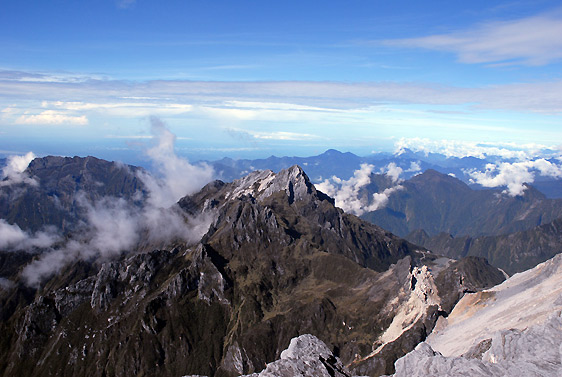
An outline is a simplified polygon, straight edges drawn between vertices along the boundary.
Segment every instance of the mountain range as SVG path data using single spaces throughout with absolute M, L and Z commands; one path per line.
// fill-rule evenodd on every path
M 411 351 L 447 321 L 451 324 L 461 302 L 501 283 L 508 273 L 531 267 L 558 253 L 560 203 L 529 186 L 521 196 L 509 196 L 500 190 L 476 189 L 453 177 L 433 170 L 412 172 L 407 180 L 370 169 L 356 192 L 358 203 L 399 185 L 382 208 L 356 216 L 338 208 L 338 201 L 320 190 L 300 166 L 291 166 L 276 173 L 269 170 L 253 171 L 231 182 L 215 181 L 167 206 L 154 206 L 154 185 L 145 169 L 89 158 L 48 157 L 32 160 L 22 180 L 0 185 L 1 232 L 10 236 L 0 243 L 0 307 L 2 340 L 0 344 L 0 376 L 92 375 L 97 376 L 161 375 L 166 376 L 203 375 L 211 376 L 276 375 L 287 369 L 310 375 L 378 375 L 395 373 L 394 362 Z M 333 150 L 321 156 L 333 158 L 333 166 L 342 156 Z M 351 166 L 359 161 L 346 154 Z M 398 361 L 396 374 L 405 373 Z M 450 243 L 434 241 L 448 237 Z
M 485 171 L 487 164 L 498 164 L 502 162 L 513 163 L 519 161 L 514 158 L 507 158 L 491 155 L 458 157 L 435 153 L 415 152 L 409 149 L 405 148 L 396 153 L 374 152 L 367 156 L 359 156 L 352 153 L 330 149 L 319 155 L 307 157 L 273 156 L 263 159 L 239 159 L 225 158 L 218 160 L 204 162 L 214 167 L 217 177 L 225 181 L 231 181 L 239 178 L 255 170 L 268 170 L 279 171 L 294 165 L 300 165 L 306 172 L 314 184 L 334 176 L 346 180 L 353 176 L 354 172 L 360 168 L 362 164 L 369 164 L 374 166 L 376 170 L 382 170 L 391 163 L 402 169 L 402 178 L 408 179 L 421 172 L 432 169 L 444 174 L 453 176 L 468 184 L 474 189 L 482 189 L 481 185 L 474 181 L 470 173 L 475 170 Z M 534 178 L 533 186 L 549 198 L 562 198 L 562 186 L 557 178 L 539 175 Z
M 38 285 L 27 286 L 22 276 L 30 265 L 41 266 L 76 237 L 69 225 L 66 239 L 43 250 L 8 250 L 2 252 L 4 260 L 11 260 L 10 268 L 2 268 L 4 283 L 0 292 L 3 337 L 0 364 L 3 375 L 126 375 L 135 374 L 173 376 L 189 374 L 230 376 L 261 371 L 268 362 L 274 361 L 296 336 L 310 332 L 331 346 L 334 353 L 355 373 L 374 375 L 393 372 L 393 362 L 425 338 L 440 315 L 446 314 L 464 293 L 496 284 L 505 277 L 482 259 L 474 258 L 459 262 L 437 256 L 337 208 L 331 198 L 316 189 L 302 169 L 296 166 L 276 173 L 259 170 L 231 183 L 211 182 L 198 192 L 181 199 L 171 210 L 181 210 L 186 221 L 207 216 L 211 218 L 203 235 L 196 241 L 179 237 L 155 243 L 148 237 L 132 248 L 115 255 L 79 258 L 74 254 L 58 271 L 45 277 Z M 91 187 L 98 191 L 101 185 L 78 185 L 104 162 L 79 158 L 72 160 L 60 159 L 67 173 L 56 180 L 77 183 L 61 186 L 76 194 Z M 133 206 L 137 206 L 133 187 L 139 187 L 132 169 L 116 165 L 107 169 L 110 178 L 121 168 L 127 179 L 119 179 Z M 27 172 L 30 178 L 39 167 L 51 168 L 51 164 L 36 160 Z M 39 183 L 28 188 L 32 192 L 53 187 L 37 177 Z

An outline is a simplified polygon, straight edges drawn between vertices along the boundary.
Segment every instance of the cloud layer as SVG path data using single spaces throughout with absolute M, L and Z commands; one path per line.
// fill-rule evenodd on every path
M 426 138 L 402 138 L 394 143 L 394 153 L 398 155 L 404 153 L 406 149 L 416 152 L 421 152 L 426 154 L 433 153 L 443 154 L 447 157 L 455 157 L 459 158 L 468 157 L 474 157 L 483 159 L 492 156 L 499 157 L 503 159 L 513 159 L 526 160 L 540 155 L 547 154 L 559 155 L 560 151 L 548 149 L 551 148 L 547 145 L 532 143 L 526 144 L 504 143 L 499 142 L 495 143 L 449 140 L 433 140 Z

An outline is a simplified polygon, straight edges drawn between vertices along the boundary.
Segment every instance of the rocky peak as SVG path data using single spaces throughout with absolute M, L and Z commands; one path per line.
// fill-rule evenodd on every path
M 227 199 L 238 198 L 245 195 L 249 195 L 259 200 L 262 200 L 280 191 L 285 191 L 292 201 L 305 199 L 308 195 L 316 193 L 314 186 L 305 173 L 297 164 L 287 169 L 282 170 L 276 174 L 269 170 L 253 172 L 247 176 L 233 182 L 231 192 L 225 196 Z

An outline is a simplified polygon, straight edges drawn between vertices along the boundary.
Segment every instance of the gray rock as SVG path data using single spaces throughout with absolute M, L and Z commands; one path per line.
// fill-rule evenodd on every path
M 328 348 L 325 343 L 314 336 L 309 334 L 305 334 L 291 340 L 289 347 L 281 353 L 281 359 L 267 365 L 266 369 L 258 374 L 253 374 L 248 376 L 271 377 L 285 377 L 302 376 L 325 377 L 339 377 L 350 376 L 350 374 L 342 363 Z

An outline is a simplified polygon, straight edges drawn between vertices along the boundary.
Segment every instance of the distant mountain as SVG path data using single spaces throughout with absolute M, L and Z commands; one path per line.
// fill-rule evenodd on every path
M 459 237 L 454 237 L 447 233 L 443 233 L 430 237 L 424 231 L 416 231 L 405 237 L 415 243 L 424 246 L 436 253 L 444 255 L 454 259 L 469 256 L 478 256 L 486 258 L 492 264 L 511 274 L 524 271 L 535 266 L 539 263 L 543 262 L 562 252 L 562 218 L 540 226 L 506 235 L 474 237 L 467 236 Z
M 446 314 L 462 294 L 496 283 L 504 277 L 481 259 L 473 258 L 459 264 L 437 256 L 335 207 L 332 199 L 316 189 L 302 169 L 293 167 L 275 174 L 270 171 L 255 172 L 231 183 L 216 181 L 177 203 L 187 219 L 211 218 L 210 227 L 199 241 L 177 238 L 143 246 L 111 259 L 85 259 L 69 264 L 37 290 L 23 285 L 18 270 L 4 276 L 0 288 L 1 341 L 0 346 L 0 375 L 120 376 L 141 375 L 179 376 L 185 375 L 232 376 L 262 371 L 268 363 L 278 359 L 293 337 L 310 333 L 330 345 L 332 353 L 355 373 L 374 376 L 393 372 L 393 362 L 425 338 L 440 314 Z M 89 162 L 78 169 L 80 177 L 90 177 L 89 168 L 98 164 Z M 71 191 L 86 179 L 69 178 Z M 332 371 L 341 364 L 331 358 L 325 361 Z M 83 185 L 97 194 L 102 184 Z M 122 188 L 127 179 L 119 179 L 114 186 Z
M 484 189 L 481 185 L 475 183 L 470 173 L 474 171 L 485 171 L 488 164 L 499 164 L 503 162 L 514 163 L 518 160 L 501 158 L 497 156 L 489 156 L 481 158 L 473 157 L 454 157 L 436 153 L 414 152 L 407 148 L 396 154 L 382 152 L 374 153 L 367 156 L 358 156 L 349 152 L 344 153 L 331 149 L 319 155 L 308 157 L 281 157 L 271 156 L 266 159 L 259 159 L 253 160 L 224 158 L 219 161 L 204 161 L 214 167 L 218 178 L 225 181 L 231 181 L 242 177 L 255 170 L 269 170 L 278 171 L 288 168 L 293 165 L 299 165 L 305 170 L 314 183 L 319 183 L 324 180 L 335 176 L 342 180 L 346 180 L 353 176 L 355 171 L 359 170 L 362 164 L 369 164 L 374 166 L 373 172 L 383 171 L 390 163 L 402 169 L 401 179 L 410 179 L 415 175 L 430 169 L 444 174 L 451 175 L 465 183 L 475 190 Z M 533 186 L 548 198 L 562 198 L 562 185 L 560 179 L 539 175 L 534 178 Z
M 402 188 L 391 195 L 385 207 L 362 215 L 362 218 L 401 236 L 405 236 L 418 229 L 422 229 L 430 236 L 445 232 L 458 236 L 468 235 L 472 236 L 505 234 L 530 228 L 550 222 L 562 216 L 562 199 L 548 199 L 541 193 L 529 185 L 523 195 L 514 197 L 502 194 L 500 190 L 474 190 L 460 180 L 433 170 L 428 170 L 401 183 Z M 363 195 L 369 196 L 377 192 L 366 187 Z
M 78 195 L 83 195 L 85 199 L 92 201 L 108 196 L 121 197 L 131 200 L 135 193 L 143 191 L 143 184 L 136 175 L 139 168 L 114 162 L 110 162 L 92 157 L 68 157 L 48 156 L 34 159 L 27 168 L 26 174 L 35 180 L 38 184 L 18 183 L 0 187 L 0 218 L 4 219 L 11 224 L 16 224 L 24 230 L 37 231 L 47 225 L 52 225 L 64 232 L 70 229 L 83 219 L 84 209 L 78 205 Z
M 294 165 L 300 165 L 314 182 L 334 175 L 346 177 L 353 175 L 353 171 L 358 169 L 364 159 L 349 152 L 344 153 L 331 149 L 317 156 L 305 157 L 278 157 L 272 156 L 266 159 L 247 160 L 247 159 L 234 160 L 229 158 L 225 158 L 221 160 L 210 162 L 220 179 L 226 181 L 231 181 L 242 177 L 256 170 L 267 170 L 278 171 L 289 168 Z
M 465 176 L 461 169 L 476 166 L 483 167 L 486 161 L 477 159 L 478 163 L 474 162 L 473 159 L 449 159 L 441 154 L 439 158 L 432 154 L 427 156 L 422 153 L 407 152 L 397 155 L 386 153 L 374 153 L 368 156 L 361 157 L 349 152 L 342 153 L 334 149 L 330 149 L 320 155 L 308 157 L 278 157 L 272 156 L 266 159 L 249 160 L 245 159 L 235 160 L 228 158 L 216 161 L 206 162 L 213 166 L 219 178 L 226 181 L 237 179 L 255 170 L 267 170 L 280 171 L 294 165 L 299 165 L 305 170 L 312 181 L 316 183 L 333 176 L 343 179 L 347 179 L 353 175 L 355 170 L 359 170 L 362 163 L 373 164 L 377 169 L 381 169 L 393 162 L 404 170 L 403 177 L 408 179 L 420 171 L 409 171 L 412 163 L 419 164 L 419 170 L 434 169 L 448 173 L 455 172 L 460 177 Z M 443 167 L 435 163 L 443 163 Z
M 441 318 L 426 342 L 420 344 L 411 352 L 396 362 L 396 377 L 455 376 L 558 376 L 562 375 L 562 365 L 560 345 L 562 341 L 562 254 L 560 254 L 530 270 L 515 275 L 496 287 L 473 294 L 465 295 L 447 318 Z

